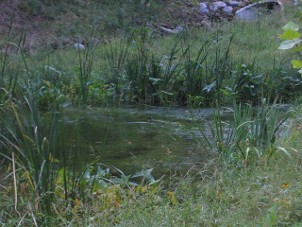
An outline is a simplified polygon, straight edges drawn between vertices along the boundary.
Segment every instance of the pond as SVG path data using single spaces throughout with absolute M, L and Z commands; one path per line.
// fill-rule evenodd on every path
M 201 143 L 202 137 L 199 126 L 209 119 L 213 110 L 209 109 L 199 110 L 189 110 L 178 108 L 153 108 L 120 108 L 86 109 L 81 111 L 69 109 L 64 114 L 64 140 L 66 145 L 65 149 L 69 152 L 70 156 L 77 157 L 75 161 L 78 168 L 83 168 L 88 164 L 94 161 L 119 168 L 126 174 L 131 174 L 143 169 L 154 168 L 153 172 L 155 176 L 159 176 L 163 174 L 173 174 L 186 171 L 198 163 L 208 160 L 206 149 Z

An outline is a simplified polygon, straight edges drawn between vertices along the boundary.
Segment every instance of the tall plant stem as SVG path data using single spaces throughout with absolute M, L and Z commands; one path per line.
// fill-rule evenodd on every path
M 18 202 L 17 187 L 16 175 L 15 160 L 15 155 L 13 151 L 12 154 L 12 160 L 13 172 L 14 188 L 14 207 L 15 211 L 19 214 L 18 209 L 17 211 Z

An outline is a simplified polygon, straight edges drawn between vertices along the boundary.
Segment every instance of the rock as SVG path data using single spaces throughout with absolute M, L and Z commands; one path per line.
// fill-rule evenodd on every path
M 184 29 L 184 27 L 179 25 L 180 26 L 178 26 L 173 29 L 168 28 L 160 26 L 158 27 L 161 29 L 166 32 L 176 34 L 182 32 Z
M 259 14 L 261 14 L 269 12 L 277 8 L 281 8 L 281 4 L 278 1 L 274 0 L 267 0 L 266 2 L 262 2 L 251 4 L 236 11 L 235 18 L 239 20 L 250 22 L 255 20 L 259 18 Z
M 179 33 L 183 31 L 184 31 L 184 27 L 180 25 L 179 25 L 173 30 L 178 33 Z
M 209 9 L 207 4 L 205 3 L 200 3 L 200 13 L 204 15 L 208 15 L 209 13 Z
M 75 43 L 74 46 L 75 49 L 80 50 L 84 50 L 86 48 L 83 44 L 79 43 Z
M 233 7 L 229 6 L 225 6 L 223 9 L 223 12 L 228 15 L 233 15 Z
M 255 5 L 256 4 L 252 4 L 240 9 L 241 10 L 236 11 L 235 16 L 235 18 L 239 20 L 248 22 L 256 20 L 258 17 L 258 13 L 256 9 L 251 6 Z
M 242 4 L 240 2 L 231 0 L 231 1 L 228 2 L 228 5 L 232 7 L 238 7 Z
M 218 2 L 213 2 L 210 7 L 210 8 L 212 11 L 216 11 L 218 9 L 223 8 L 227 6 L 227 4 L 221 1 L 216 1 Z

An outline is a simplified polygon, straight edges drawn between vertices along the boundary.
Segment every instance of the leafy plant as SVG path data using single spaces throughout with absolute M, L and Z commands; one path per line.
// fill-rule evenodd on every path
M 120 191 L 135 190 L 138 188 L 152 186 L 156 187 L 160 182 L 163 177 L 157 180 L 156 181 L 152 175 L 153 169 L 149 169 L 138 172 L 134 174 L 126 175 L 118 168 L 98 163 L 94 163 L 87 166 L 85 170 L 81 172 L 75 173 L 64 168 L 58 171 L 56 181 L 56 185 L 55 195 L 57 199 L 61 198 L 62 199 L 66 197 L 71 200 L 74 206 L 76 206 L 76 201 L 79 200 L 83 201 L 88 200 L 93 196 L 104 194 L 109 194 L 105 196 L 110 196 L 111 192 L 111 189 L 119 189 Z
M 141 178 L 141 185 L 146 184 L 152 185 L 153 184 L 159 183 L 162 178 L 158 180 L 155 180 L 151 173 L 152 173 L 153 169 L 149 169 L 138 172 L 134 174 L 129 175 L 125 175 L 121 170 L 115 167 L 110 167 L 105 165 L 100 164 L 90 165 L 84 172 L 80 180 L 80 184 L 84 183 L 85 185 L 87 182 L 92 192 L 95 192 L 103 187 L 105 187 L 108 185 L 117 184 L 123 187 L 129 188 L 135 186 L 139 186 L 139 184 L 133 180 Z
M 263 80 L 263 75 L 261 74 L 258 75 L 254 70 L 255 70 L 255 66 L 253 65 L 248 65 L 242 64 L 237 67 L 236 71 L 233 71 L 233 75 L 234 79 L 233 85 L 232 92 L 235 97 L 236 100 L 247 101 L 259 100 L 262 94 L 263 90 L 264 83 Z
M 279 49 L 283 50 L 287 50 L 291 49 L 294 53 L 299 53 L 302 51 L 302 47 L 301 45 L 302 39 L 300 39 L 301 35 L 301 34 L 299 31 L 299 25 L 291 21 L 290 20 L 283 28 L 284 32 L 280 35 L 281 38 L 286 40 L 280 44 Z M 295 59 L 291 61 L 292 67 L 296 69 L 299 69 L 298 73 L 302 74 L 302 61 L 299 60 L 299 59 Z

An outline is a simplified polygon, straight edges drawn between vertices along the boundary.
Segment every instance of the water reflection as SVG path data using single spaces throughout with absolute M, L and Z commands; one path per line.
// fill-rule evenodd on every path
M 64 113 L 66 149 L 69 149 L 71 156 L 78 154 L 76 163 L 79 168 L 95 161 L 114 166 L 129 174 L 148 168 L 154 168 L 155 174 L 159 174 L 174 172 L 178 170 L 186 170 L 191 166 L 197 154 L 201 153 L 198 139 L 198 130 L 192 130 L 207 114 L 196 111 L 195 115 L 183 109 L 164 110 L 163 108 L 150 108 L 148 109 L 96 109 L 80 112 L 73 110 L 69 110 Z M 193 116 L 197 121 L 191 121 Z

